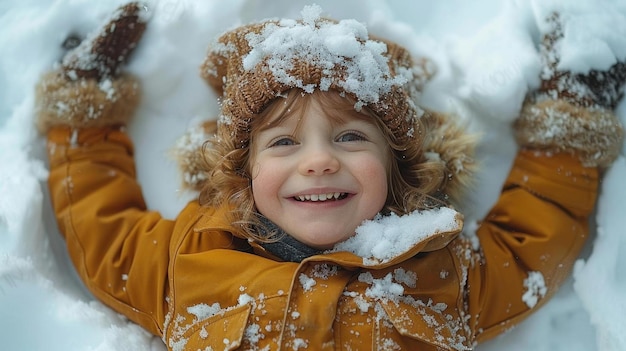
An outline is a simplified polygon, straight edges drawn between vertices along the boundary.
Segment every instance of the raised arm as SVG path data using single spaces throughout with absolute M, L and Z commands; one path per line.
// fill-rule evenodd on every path
M 623 135 L 622 127 L 612 111 L 620 98 L 626 72 L 626 66 L 620 62 L 604 72 L 592 71 L 585 75 L 556 70 L 559 56 L 556 43 L 562 36 L 561 25 L 556 15 L 552 18 L 553 30 L 545 35 L 542 44 L 542 55 L 545 67 L 540 89 L 529 95 L 515 124 L 515 132 L 520 149 L 498 200 L 476 232 L 480 243 L 480 248 L 457 247 L 458 252 L 475 251 L 464 258 L 471 260 L 467 274 L 468 312 L 478 341 L 490 338 L 512 327 L 553 295 L 568 276 L 589 234 L 589 218 L 594 209 L 602 169 L 609 166 L 619 153 Z
M 50 163 L 49 187 L 55 213 L 60 230 L 65 237 L 70 256 L 81 278 L 94 295 L 111 307 L 156 334 L 161 334 L 166 311 L 168 244 L 176 222 L 163 219 L 157 212 L 147 212 L 140 187 L 136 180 L 132 143 L 124 131 L 124 125 L 131 117 L 139 101 L 139 82 L 129 75 L 118 73 L 119 66 L 126 60 L 141 37 L 146 25 L 142 7 L 134 2 L 119 9 L 103 29 L 66 54 L 60 68 L 45 75 L 37 87 L 38 128 L 48 136 L 48 151 Z

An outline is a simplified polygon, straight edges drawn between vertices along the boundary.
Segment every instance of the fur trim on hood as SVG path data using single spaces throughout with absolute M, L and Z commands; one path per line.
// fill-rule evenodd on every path
M 457 205 L 462 201 L 464 196 L 474 183 L 474 175 L 478 168 L 475 158 L 475 148 L 478 140 L 477 135 L 468 133 L 453 116 L 427 110 L 422 118 L 425 124 L 426 136 L 424 142 L 424 149 L 428 157 L 439 159 L 444 165 L 444 176 L 441 180 L 438 197 L 447 202 Z

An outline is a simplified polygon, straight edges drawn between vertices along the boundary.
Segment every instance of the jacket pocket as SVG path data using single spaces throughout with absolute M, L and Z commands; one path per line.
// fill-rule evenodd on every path
M 199 322 L 184 333 L 183 338 L 186 340 L 185 349 L 194 350 L 214 349 L 215 350 L 235 350 L 241 346 L 243 337 L 251 310 L 251 306 L 246 304 L 219 313 Z
M 472 350 L 471 341 L 467 339 L 463 325 L 459 316 L 454 316 L 450 314 L 444 315 L 440 308 L 430 307 L 419 301 L 415 303 L 395 302 L 388 301 L 381 304 L 394 327 L 400 335 L 425 342 L 444 350 Z

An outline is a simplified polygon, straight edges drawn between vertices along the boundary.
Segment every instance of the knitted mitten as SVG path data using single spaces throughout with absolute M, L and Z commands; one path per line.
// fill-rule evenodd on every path
M 145 7 L 137 3 L 129 3 L 116 11 L 102 28 L 77 45 L 70 42 L 77 40 L 73 36 L 64 43 L 64 47 L 74 47 L 62 59 L 60 68 L 44 74 L 36 88 L 37 126 L 42 133 L 56 125 L 63 125 L 78 128 L 123 124 L 130 119 L 139 101 L 139 85 L 136 79 L 129 75 L 119 73 L 119 68 L 126 62 L 144 33 L 147 17 Z
M 522 147 L 559 152 L 569 152 L 577 155 L 586 167 L 608 167 L 619 154 L 623 137 L 623 128 L 612 111 L 619 102 L 623 94 L 623 87 L 626 77 L 626 65 L 623 61 L 617 63 L 605 71 L 593 70 L 586 74 L 574 74 L 568 71 L 561 71 L 556 68 L 560 59 L 559 42 L 563 37 L 562 21 L 557 13 L 547 19 L 552 29 L 543 36 L 540 50 L 543 67 L 541 87 L 529 95 L 515 124 L 516 139 Z

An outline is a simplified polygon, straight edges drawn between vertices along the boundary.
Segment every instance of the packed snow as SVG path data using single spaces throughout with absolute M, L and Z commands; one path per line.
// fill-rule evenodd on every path
M 0 350 L 165 350 L 163 342 L 96 301 L 79 281 L 70 262 L 54 221 L 45 182 L 48 173 L 43 140 L 33 126 L 34 87 L 38 77 L 62 57 L 61 44 L 70 33 L 85 35 L 100 25 L 124 0 L 92 1 L 87 0 L 29 1 L 7 0 L 0 2 L 0 47 L 4 48 L 0 63 L 0 244 Z M 509 125 L 516 116 L 527 91 L 538 86 L 541 67 L 535 48 L 539 31 L 546 28 L 542 20 L 556 9 L 566 14 L 565 39 L 562 43 L 563 56 L 559 66 L 583 73 L 591 68 L 602 69 L 626 57 L 626 2 L 605 0 L 476 0 L 472 1 L 378 0 L 318 0 L 326 15 L 338 19 L 354 19 L 367 25 L 369 33 L 392 39 L 408 47 L 418 57 L 429 57 L 436 68 L 436 74 L 423 91 L 422 102 L 425 106 L 454 114 L 469 122 L 470 129 L 483 134 L 478 152 L 482 166 L 477 185 L 464 209 L 467 234 L 495 201 L 516 149 Z M 269 17 L 298 18 L 307 1 L 285 0 L 233 0 L 229 1 L 155 0 L 148 3 L 154 12 L 145 35 L 127 70 L 139 77 L 143 85 L 143 100 L 129 129 L 135 143 L 138 174 L 149 207 L 161 211 L 165 217 L 173 217 L 194 194 L 181 190 L 182 179 L 171 156 L 171 149 L 187 128 L 203 119 L 216 117 L 218 106 L 215 96 L 200 78 L 198 68 L 212 39 L 234 26 Z M 620 219 L 626 200 L 626 162 L 623 153 L 604 176 L 596 219 L 591 225 L 597 230 L 577 263 L 572 276 L 554 298 L 529 319 L 506 334 L 479 346 L 478 350 L 535 350 L 626 351 L 626 239 Z M 528 303 L 542 294 L 541 278 L 528 276 Z M 616 113 L 626 122 L 626 104 L 620 104 Z M 351 50 L 338 41 L 328 43 L 336 49 Z M 212 307 L 207 305 L 196 313 L 211 313 Z M 411 280 L 396 272 L 395 281 Z
M 263 60 L 279 82 L 300 88 L 310 93 L 317 88 L 323 91 L 328 90 L 332 83 L 330 78 L 326 77 L 320 82 L 319 87 L 314 84 L 306 84 L 289 74 L 297 60 L 305 59 L 314 65 L 330 72 L 334 67 L 339 66 L 345 68 L 345 76 L 337 82 L 344 90 L 355 94 L 361 103 L 376 103 L 381 95 L 389 92 L 392 86 L 403 85 L 412 77 L 411 72 L 403 72 L 392 78 L 384 53 L 388 50 L 383 43 L 367 39 L 368 32 L 364 24 L 353 19 L 341 20 L 337 23 L 327 22 L 322 19 L 322 9 L 318 4 L 304 7 L 302 13 L 303 23 L 292 20 L 283 20 L 276 24 L 269 25 L 259 34 L 250 33 L 246 37 L 251 48 L 251 52 L 243 57 L 243 69 L 251 71 Z
M 396 215 L 392 213 L 388 216 L 378 216 L 361 224 L 356 230 L 356 234 L 348 239 L 335 245 L 330 252 L 343 251 L 351 252 L 363 258 L 363 264 L 368 265 L 375 265 L 385 263 L 400 255 L 418 243 L 426 241 L 430 238 L 459 230 L 458 213 L 450 208 L 441 208 L 432 210 L 418 211 L 401 216 Z
M 541 272 L 532 271 L 528 273 L 528 277 L 524 281 L 524 287 L 528 290 L 522 295 L 522 299 L 526 304 L 526 305 L 532 308 L 536 305 L 538 301 L 546 295 L 547 291 L 544 278 Z

